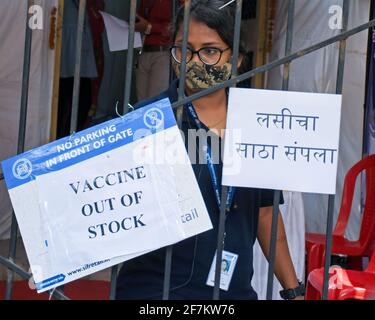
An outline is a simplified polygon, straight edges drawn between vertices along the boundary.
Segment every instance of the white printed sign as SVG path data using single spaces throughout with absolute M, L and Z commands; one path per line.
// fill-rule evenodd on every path
M 34 277 L 38 292 L 44 291 L 120 262 L 177 242 L 212 228 L 210 220 L 189 160 L 168 99 L 164 99 L 133 112 L 122 118 L 115 119 L 78 133 L 72 137 L 62 139 L 7 160 L 2 163 L 4 174 Z M 39 269 L 37 275 L 32 268 Z
M 117 18 L 107 13 L 100 11 L 103 18 L 107 36 L 109 48 L 110 52 L 128 50 L 129 29 L 129 25 L 127 22 Z M 134 32 L 134 48 L 138 48 L 142 47 L 142 38 L 140 32 Z
M 335 194 L 336 184 L 342 96 L 338 95 L 247 89 L 230 88 L 225 148 L 223 175 L 223 184 L 230 186 L 255 187 L 259 188 L 329 194 Z

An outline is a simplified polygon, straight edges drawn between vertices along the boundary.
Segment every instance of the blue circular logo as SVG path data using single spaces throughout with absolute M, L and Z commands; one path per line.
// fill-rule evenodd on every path
M 144 122 L 147 127 L 151 129 L 156 129 L 162 126 L 164 122 L 164 115 L 162 111 L 160 109 L 156 108 L 151 108 L 151 109 L 147 111 L 144 115 Z
M 24 158 L 20 159 L 18 159 L 13 165 L 12 170 L 14 177 L 15 177 L 22 180 L 27 178 L 31 175 L 32 171 L 32 164 L 28 159 Z

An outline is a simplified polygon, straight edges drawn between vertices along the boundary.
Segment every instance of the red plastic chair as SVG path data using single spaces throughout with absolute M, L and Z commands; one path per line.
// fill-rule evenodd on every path
M 75 281 L 68 283 L 64 286 L 64 294 L 72 300 L 108 300 L 110 292 L 110 281 L 98 280 L 79 279 Z M 13 293 L 12 300 L 50 300 L 49 292 L 46 292 L 39 294 L 34 290 L 30 289 L 29 285 L 29 281 L 25 280 L 22 280 L 13 282 Z M 5 281 L 0 281 L 0 301 L 5 299 L 5 291 L 6 285 Z M 56 298 L 52 298 L 53 301 Z
M 371 155 L 360 161 L 349 170 L 345 178 L 341 206 L 337 223 L 333 232 L 332 247 L 332 254 L 341 254 L 349 256 L 349 262 L 357 261 L 357 269 L 358 267 L 358 260 L 362 261 L 362 257 L 370 257 L 375 246 L 375 155 Z M 366 186 L 366 197 L 360 232 L 360 236 L 358 241 L 352 241 L 348 240 L 344 237 L 350 215 L 356 180 L 359 174 L 365 170 Z M 312 270 L 324 266 L 324 255 L 326 236 L 322 234 L 307 233 L 305 238 L 306 240 L 307 264 L 307 276 Z
M 337 267 L 330 267 L 330 274 L 328 294 L 328 300 L 346 300 L 350 299 L 363 300 L 375 300 L 375 251 L 373 252 L 368 268 L 364 271 L 348 270 Z M 306 291 L 306 300 L 316 300 L 321 299 L 324 273 L 324 268 L 314 270 L 309 274 Z

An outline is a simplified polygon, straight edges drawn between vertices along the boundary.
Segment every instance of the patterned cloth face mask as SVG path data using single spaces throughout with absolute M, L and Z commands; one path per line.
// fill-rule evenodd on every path
M 193 61 L 190 61 L 186 66 L 186 85 L 190 90 L 197 91 L 209 88 L 230 79 L 232 70 L 232 63 L 226 63 L 221 66 L 211 65 L 207 65 Z M 172 61 L 173 68 L 178 78 L 180 75 L 180 65 L 176 61 Z

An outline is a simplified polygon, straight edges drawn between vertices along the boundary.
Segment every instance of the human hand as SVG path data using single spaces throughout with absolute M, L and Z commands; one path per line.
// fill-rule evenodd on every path
M 147 20 L 142 17 L 138 15 L 137 14 L 137 19 L 135 25 L 135 31 L 143 33 L 147 30 L 147 27 L 149 23 Z

